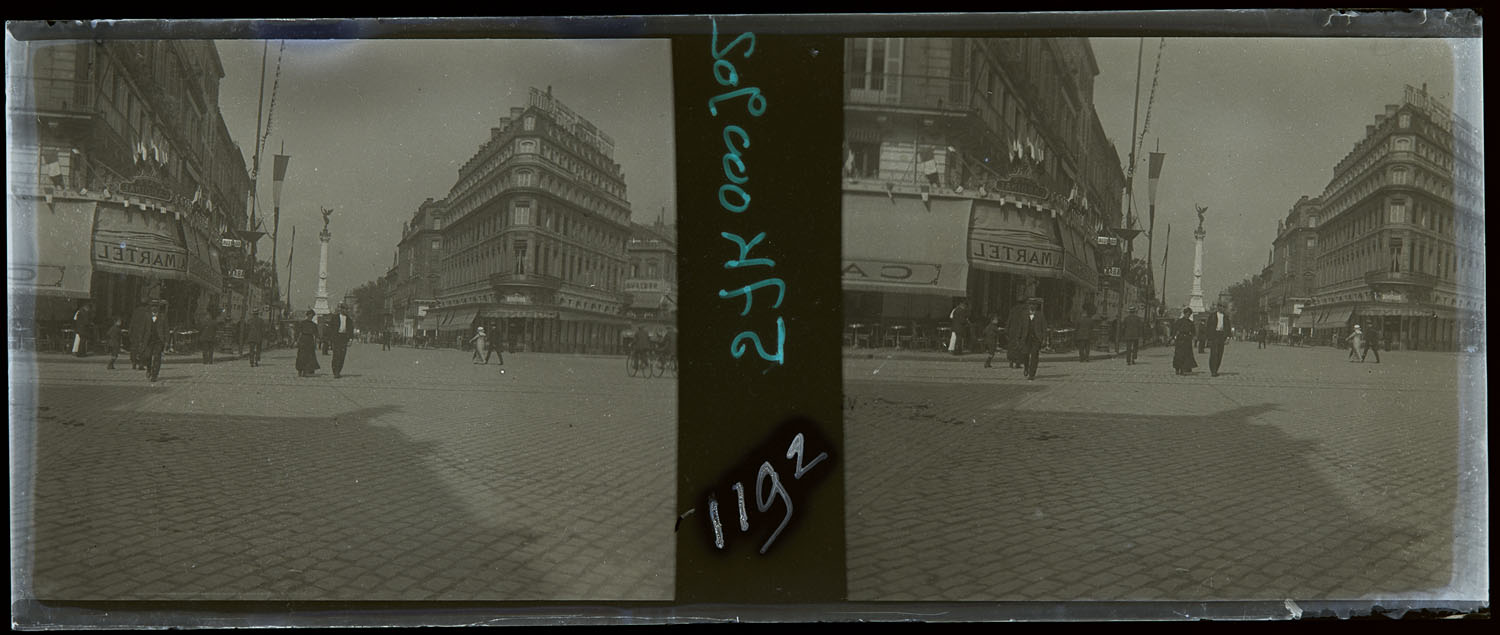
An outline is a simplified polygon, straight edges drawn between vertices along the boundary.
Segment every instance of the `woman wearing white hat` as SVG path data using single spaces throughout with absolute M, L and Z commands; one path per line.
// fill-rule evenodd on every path
M 1357 354 L 1360 358 L 1362 362 L 1367 352 L 1364 335 L 1359 324 L 1353 326 L 1353 332 L 1345 339 L 1351 343 L 1350 350 L 1349 359 L 1353 359 Z
M 487 364 L 488 361 L 486 353 L 488 336 L 483 326 L 478 326 L 476 334 L 470 341 L 475 344 L 475 348 L 473 358 L 474 363 L 483 364 Z

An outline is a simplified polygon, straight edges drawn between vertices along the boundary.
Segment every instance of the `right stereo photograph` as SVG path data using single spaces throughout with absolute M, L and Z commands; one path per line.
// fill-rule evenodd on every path
M 842 287 L 848 597 L 852 601 L 1173 601 L 1488 597 L 1487 438 L 1484 428 L 1485 282 L 1481 41 L 1430 38 L 1101 38 L 864 37 L 845 40 L 842 168 Z

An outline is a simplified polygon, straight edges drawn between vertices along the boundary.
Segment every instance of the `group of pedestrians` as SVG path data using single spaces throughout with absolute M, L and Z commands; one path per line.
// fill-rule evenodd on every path
M 1225 344 L 1232 330 L 1231 323 L 1221 304 L 1215 303 L 1203 321 L 1202 338 L 1207 344 L 1211 377 L 1219 377 Z M 1199 333 L 1199 328 L 1192 318 L 1193 312 L 1190 308 L 1184 308 L 1181 317 L 1173 323 L 1172 332 L 1175 346 L 1173 364 L 1176 375 L 1188 375 L 1198 366 L 1193 349 L 1194 339 Z
M 1374 353 L 1376 364 L 1380 363 L 1379 345 L 1379 333 L 1373 331 L 1368 335 L 1363 331 L 1360 325 L 1356 324 L 1353 328 L 1353 332 L 1344 340 L 1350 344 L 1348 359 L 1352 360 L 1357 356 L 1360 362 L 1364 362 L 1369 353 Z
M 475 346 L 472 358 L 475 364 L 487 365 L 492 355 L 498 355 L 498 365 L 504 365 L 503 351 L 501 351 L 498 345 L 493 347 L 489 346 L 489 335 L 483 325 L 476 327 L 476 333 L 470 341 Z
M 305 312 L 304 319 L 297 322 L 294 326 L 294 335 L 297 354 L 295 364 L 298 378 L 311 377 L 321 366 L 317 360 L 319 344 L 327 347 L 332 358 L 331 363 L 334 379 L 342 378 L 347 353 L 348 343 L 354 333 L 354 322 L 352 316 L 348 315 L 348 307 L 344 303 L 337 306 L 337 312 L 329 317 L 326 325 L 319 325 L 315 311 L 310 309 Z

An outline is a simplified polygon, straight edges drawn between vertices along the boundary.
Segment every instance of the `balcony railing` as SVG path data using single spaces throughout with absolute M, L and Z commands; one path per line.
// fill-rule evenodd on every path
M 23 90 L 29 88 L 33 99 L 29 100 L 23 96 L 17 100 L 21 106 L 29 105 L 39 112 L 56 112 L 80 114 L 92 114 L 95 110 L 94 87 L 91 82 L 72 79 L 36 77 L 17 78 Z
M 1434 275 L 1418 272 L 1406 271 L 1392 272 L 1384 270 L 1375 270 L 1366 273 L 1365 279 L 1368 284 L 1398 284 L 1428 287 L 1436 286 L 1437 279 Z
M 512 285 L 523 285 L 557 289 L 562 286 L 563 281 L 560 277 L 528 272 L 526 273 L 499 273 L 491 274 L 490 279 L 491 286 Z
M 869 104 L 907 107 L 917 109 L 962 111 L 968 109 L 969 86 L 967 81 L 943 77 L 874 73 L 846 73 L 844 81 L 846 104 Z

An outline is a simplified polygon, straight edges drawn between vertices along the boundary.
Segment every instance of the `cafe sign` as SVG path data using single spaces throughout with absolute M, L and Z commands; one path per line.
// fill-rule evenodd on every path
M 875 281 L 893 284 L 929 286 L 937 285 L 940 277 L 941 267 L 937 264 L 889 262 L 866 260 L 845 260 L 841 276 L 846 280 Z

